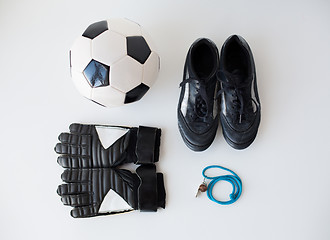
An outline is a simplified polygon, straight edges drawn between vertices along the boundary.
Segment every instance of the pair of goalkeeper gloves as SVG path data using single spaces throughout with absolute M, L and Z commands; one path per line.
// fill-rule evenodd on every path
M 157 173 L 155 165 L 159 158 L 159 151 L 161 130 L 156 128 L 141 126 L 137 128 L 117 126 L 87 125 L 74 123 L 69 126 L 70 133 L 61 133 L 59 136 L 59 142 L 55 147 L 55 152 L 61 155 L 58 158 L 58 163 L 65 169 L 61 177 L 65 184 L 58 186 L 57 193 L 59 194 L 64 205 L 72 206 L 71 216 L 75 218 L 79 218 L 122 213 L 134 210 L 149 211 L 157 211 L 158 207 L 165 208 L 165 191 L 163 177 L 163 173 Z M 138 165 L 134 173 L 124 168 L 129 162 Z

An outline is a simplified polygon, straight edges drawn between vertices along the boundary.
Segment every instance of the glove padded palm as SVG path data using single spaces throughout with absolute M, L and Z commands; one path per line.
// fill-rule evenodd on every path
M 160 173 L 156 173 L 156 169 L 154 165 L 146 165 L 138 167 L 137 174 L 132 173 L 128 170 L 112 168 L 102 168 L 66 169 L 63 173 L 61 177 L 65 184 L 60 185 L 57 190 L 64 205 L 68 205 L 74 207 L 71 211 L 71 216 L 75 218 L 91 217 L 101 215 L 117 214 L 137 209 L 149 211 L 157 211 L 157 207 L 165 208 L 165 192 L 163 180 L 163 175 Z M 116 209 L 114 205 L 110 203 L 110 208 L 106 209 L 107 205 L 101 212 L 101 205 L 108 194 L 112 191 L 124 201 L 127 203 L 125 207 L 120 207 Z M 119 201 L 112 196 L 110 201 Z
M 153 163 L 158 161 L 161 130 L 156 128 L 139 126 L 139 128 L 132 128 L 120 126 L 89 125 L 76 123 L 69 125 L 70 133 L 61 133 L 58 138 L 60 142 L 55 147 L 55 151 L 62 156 L 58 157 L 58 164 L 65 168 L 104 168 L 115 167 L 127 163 L 148 164 Z

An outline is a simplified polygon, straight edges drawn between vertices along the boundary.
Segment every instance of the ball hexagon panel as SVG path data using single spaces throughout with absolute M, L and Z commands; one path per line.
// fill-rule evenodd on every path
M 130 20 L 126 19 L 119 18 L 115 18 L 113 19 L 109 19 L 108 21 L 108 25 L 110 30 L 121 34 L 126 37 L 127 36 L 133 36 L 137 35 L 137 36 L 141 35 L 141 30 L 140 25 Z
M 92 40 L 92 58 L 96 60 L 109 66 L 126 55 L 126 41 L 125 37 L 115 32 L 108 30 Z
M 91 90 L 92 90 L 90 85 L 86 79 L 85 78 L 83 74 L 83 73 L 72 70 L 71 75 L 72 75 L 72 79 L 75 86 L 80 93 L 80 94 L 89 99 L 91 98 Z
M 128 56 L 125 56 L 125 57 L 117 62 L 111 66 L 110 75 L 110 85 L 124 93 L 128 92 L 137 86 L 141 84 L 143 75 L 143 68 L 141 64 L 140 64 L 135 60 Z
M 159 72 L 160 66 L 160 59 L 157 53 L 153 52 L 152 51 L 149 57 L 143 66 L 143 78 L 142 83 L 143 83 L 150 87 L 153 85 L 157 78 Z
M 106 107 L 114 107 L 119 106 L 124 104 L 125 97 L 125 93 L 122 92 L 110 86 L 106 86 L 108 87 L 96 88 L 92 88 L 91 99 L 95 102 Z
M 83 36 L 87 38 L 93 39 L 105 31 L 108 30 L 108 24 L 106 20 L 98 22 L 97 22 L 90 25 L 85 31 L 82 35 Z
M 140 100 L 146 93 L 149 89 L 149 87 L 142 83 L 141 84 L 133 89 L 126 93 L 125 102 L 123 103 L 131 103 Z
M 151 52 L 151 51 L 147 43 L 143 37 L 141 36 L 132 36 L 130 37 L 126 37 L 127 45 L 127 55 L 131 56 L 132 58 L 136 60 L 142 64 L 146 61 L 149 56 Z
M 83 73 L 86 79 L 93 88 L 100 87 L 108 86 L 109 84 L 109 66 L 106 65 L 99 62 L 95 60 L 91 60 L 90 62 L 84 70 Z
M 80 72 L 82 72 L 85 68 L 92 58 L 91 53 L 91 40 L 87 38 L 81 36 L 76 39 L 76 40 L 70 50 L 70 65 L 73 71 L 74 70 Z

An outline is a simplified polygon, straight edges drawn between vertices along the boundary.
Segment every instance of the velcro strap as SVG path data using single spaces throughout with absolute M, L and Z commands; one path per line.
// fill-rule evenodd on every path
M 163 174 L 161 173 L 157 173 L 157 189 L 158 197 L 157 201 L 158 203 L 158 207 L 164 208 L 165 210 L 165 203 L 166 195 L 164 183 Z
M 157 162 L 159 159 L 159 151 L 160 141 L 161 129 L 150 127 L 139 126 L 138 130 L 137 135 L 136 149 L 135 149 L 137 157 L 137 164 L 151 164 Z
M 140 179 L 140 184 L 138 188 L 138 208 L 142 211 L 157 211 L 158 205 L 158 197 L 157 184 L 158 186 L 157 179 L 156 168 L 154 164 L 150 164 L 146 165 L 143 165 L 137 168 L 136 171 L 137 174 Z

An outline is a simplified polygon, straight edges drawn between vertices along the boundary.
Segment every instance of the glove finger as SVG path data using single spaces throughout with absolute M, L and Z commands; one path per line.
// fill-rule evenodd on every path
M 92 171 L 91 169 L 67 169 L 62 173 L 61 178 L 62 180 L 67 183 L 83 183 L 90 182 Z
M 90 134 L 91 132 L 93 127 L 94 127 L 93 125 L 89 125 L 83 124 L 74 123 L 69 126 L 69 128 L 71 133 L 82 134 Z
M 89 135 L 81 135 L 66 133 L 61 133 L 58 138 L 60 142 L 65 143 L 67 143 L 75 145 L 90 145 L 91 140 L 91 136 Z
M 57 191 L 58 195 L 62 196 L 72 194 L 78 195 L 76 194 L 82 194 L 87 193 L 91 191 L 91 185 L 87 183 L 68 183 L 70 184 L 65 184 L 59 185 Z
M 86 156 L 73 156 L 65 155 L 63 156 L 59 156 L 57 160 L 58 164 L 64 168 L 89 168 L 93 167 L 92 164 L 90 157 Z
M 66 143 L 57 143 L 54 149 L 56 153 L 61 154 L 72 155 L 76 155 L 89 156 L 90 154 L 90 147 L 87 145 L 73 145 Z
M 74 207 L 85 206 L 90 204 L 93 202 L 92 195 L 88 194 L 78 194 L 74 195 L 62 195 L 61 200 L 62 201 L 64 205 L 69 205 Z
M 75 218 L 91 217 L 99 215 L 99 213 L 98 215 L 99 204 L 92 204 L 94 205 L 80 207 L 76 207 L 71 210 L 71 216 Z

